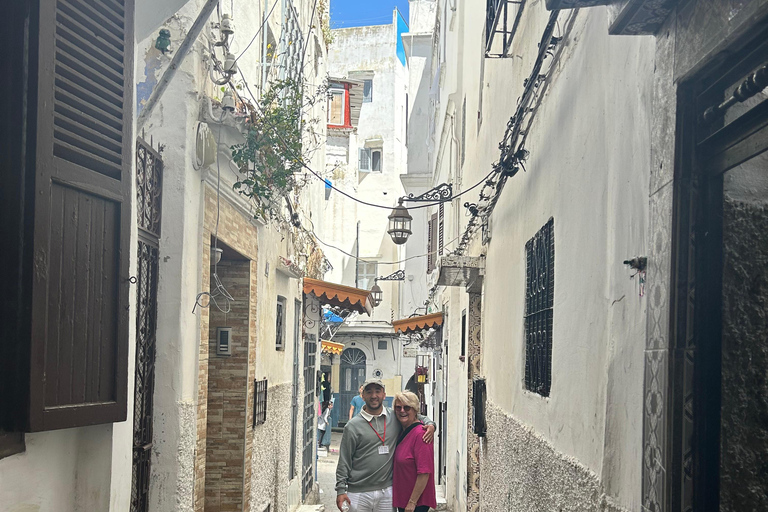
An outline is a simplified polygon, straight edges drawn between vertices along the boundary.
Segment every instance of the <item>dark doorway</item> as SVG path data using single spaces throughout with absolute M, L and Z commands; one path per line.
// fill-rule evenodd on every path
M 341 354 L 340 371 L 340 379 L 339 412 L 340 424 L 345 424 L 348 419 L 348 412 L 350 407 L 350 403 L 353 397 L 359 394 L 359 387 L 365 382 L 366 376 L 366 358 L 365 354 L 362 350 L 355 348 L 348 348 Z
M 727 58 L 709 68 L 695 80 L 681 87 L 679 145 L 681 158 L 675 187 L 675 293 L 674 332 L 675 356 L 672 362 L 673 432 L 672 482 L 680 482 L 671 489 L 671 510 L 723 511 L 768 510 L 768 378 L 765 372 L 768 360 L 768 89 L 768 33 L 730 51 Z

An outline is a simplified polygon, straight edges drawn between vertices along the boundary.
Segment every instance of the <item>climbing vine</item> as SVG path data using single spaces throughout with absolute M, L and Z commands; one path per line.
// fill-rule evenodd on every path
M 266 220 L 275 218 L 282 209 L 281 200 L 288 197 L 291 192 L 297 193 L 304 184 L 302 169 L 319 145 L 306 136 L 306 131 L 312 129 L 320 120 L 311 116 L 315 104 L 326 97 L 327 85 L 322 85 L 313 93 L 307 93 L 300 82 L 292 79 L 274 80 L 258 100 L 258 106 L 243 101 L 243 107 L 248 115 L 246 141 L 231 147 L 233 160 L 241 174 L 233 186 L 239 193 L 253 200 L 259 216 Z

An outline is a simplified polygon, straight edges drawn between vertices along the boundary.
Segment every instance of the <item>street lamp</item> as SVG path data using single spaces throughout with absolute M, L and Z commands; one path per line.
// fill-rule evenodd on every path
M 382 289 L 378 286 L 377 282 L 380 280 L 387 281 L 401 281 L 405 280 L 405 274 L 404 270 L 398 270 L 393 273 L 387 276 L 378 277 L 375 279 L 374 286 L 370 289 L 372 300 L 373 306 L 376 307 L 382 302 L 383 297 L 383 293 Z
M 375 282 L 373 286 L 370 291 L 372 300 L 372 306 L 377 307 L 381 304 L 383 297 L 383 292 L 376 282 Z
M 429 190 L 418 196 L 411 194 L 402 197 L 398 199 L 398 205 L 394 208 L 389 216 L 389 228 L 387 231 L 395 244 L 400 245 L 404 244 L 412 233 L 411 229 L 412 217 L 403 204 L 404 201 L 415 202 L 429 202 L 442 203 L 452 200 L 452 185 L 443 183 Z
M 395 244 L 400 245 L 404 244 L 412 233 L 411 228 L 412 217 L 403 205 L 403 198 L 400 198 L 396 207 L 392 211 L 388 218 L 389 220 L 389 228 L 387 231 Z

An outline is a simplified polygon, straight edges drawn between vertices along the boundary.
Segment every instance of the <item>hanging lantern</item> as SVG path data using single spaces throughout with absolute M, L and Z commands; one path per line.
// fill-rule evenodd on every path
M 374 284 L 370 291 L 372 300 L 372 304 L 374 307 L 378 307 L 382 301 L 383 297 L 383 290 L 379 287 L 377 283 Z
M 389 228 L 387 231 L 395 244 L 400 245 L 404 244 L 412 233 L 411 229 L 412 217 L 403 205 L 403 200 L 401 198 L 397 207 L 395 207 L 389 217 Z

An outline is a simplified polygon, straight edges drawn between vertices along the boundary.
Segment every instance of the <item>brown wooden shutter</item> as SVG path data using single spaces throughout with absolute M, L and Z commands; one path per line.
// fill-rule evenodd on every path
M 437 226 L 438 214 L 436 213 L 431 215 L 428 225 L 428 250 L 427 269 L 427 273 L 431 273 L 435 267 L 437 256 L 436 252 L 437 250 Z
M 444 251 L 444 203 L 440 203 L 439 207 L 438 230 L 438 255 L 442 255 Z
M 31 431 L 46 430 L 120 421 L 126 419 L 127 391 L 129 270 L 131 197 L 133 86 L 133 0 L 36 0 L 38 22 L 36 91 L 37 123 L 34 176 L 34 213 L 32 294 L 31 301 L 31 362 L 29 372 L 29 415 L 26 428 Z

